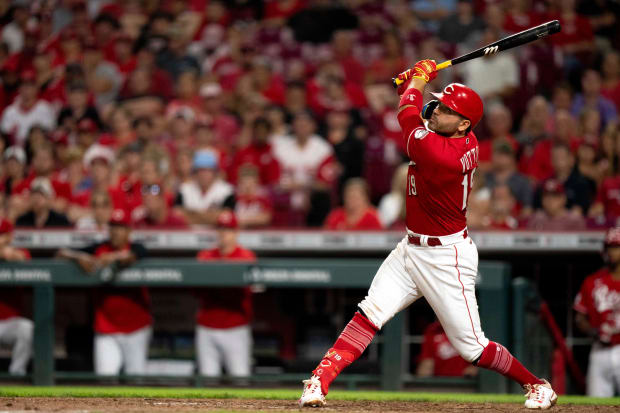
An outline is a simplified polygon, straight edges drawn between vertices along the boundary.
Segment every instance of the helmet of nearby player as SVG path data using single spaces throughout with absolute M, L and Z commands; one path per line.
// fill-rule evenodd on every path
M 445 105 L 456 112 L 470 120 L 472 129 L 481 120 L 483 113 L 483 102 L 479 95 L 472 89 L 459 83 L 452 83 L 447 85 L 441 93 L 430 93 L 436 98 Z
M 620 227 L 615 227 L 617 228 L 611 228 L 606 232 L 604 244 L 605 248 L 609 247 L 613 247 L 620 246 Z

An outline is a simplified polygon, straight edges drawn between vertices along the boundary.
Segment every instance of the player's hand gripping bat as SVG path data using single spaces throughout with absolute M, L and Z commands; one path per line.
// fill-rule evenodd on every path
M 502 39 L 471 52 L 453 59 L 437 64 L 436 69 L 438 71 L 453 65 L 461 63 L 480 57 L 493 54 L 519 46 L 559 32 L 561 28 L 558 20 L 553 20 L 525 30 Z M 393 77 L 392 82 L 395 89 L 404 81 Z

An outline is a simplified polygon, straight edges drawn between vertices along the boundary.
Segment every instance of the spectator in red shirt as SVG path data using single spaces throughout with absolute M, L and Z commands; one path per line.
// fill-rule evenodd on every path
M 345 184 L 343 192 L 344 207 L 333 210 L 326 219 L 325 228 L 331 230 L 381 230 L 382 226 L 378 216 L 377 210 L 371 205 L 369 198 L 369 190 L 365 181 L 361 178 L 352 178 Z
M 17 288 L 1 288 L 0 293 L 0 342 L 13 346 L 9 368 L 9 374 L 22 376 L 26 374 L 26 369 L 32 353 L 32 347 L 34 328 L 33 322 L 21 316 L 21 290 Z M 11 245 L 12 240 L 13 226 L 7 219 L 3 218 L 0 221 L 0 262 L 21 262 L 30 260 L 31 256 L 28 250 L 16 248 Z
M 135 223 L 135 227 L 149 229 L 159 228 L 176 229 L 187 228 L 188 224 L 183 215 L 179 213 L 175 210 L 170 208 L 163 189 L 159 184 L 144 184 L 142 187 L 142 216 L 137 219 Z
M 235 213 L 239 222 L 240 228 L 255 228 L 266 227 L 270 225 L 273 217 L 273 206 L 266 190 L 260 185 L 259 174 L 257 168 L 250 165 L 245 165 L 239 171 L 239 176 L 236 195 Z
M 150 299 L 146 288 L 117 288 L 105 286 L 98 289 L 95 294 L 95 319 L 94 323 L 95 337 L 94 351 L 95 373 L 99 375 L 118 375 L 123 367 L 126 374 L 145 375 L 152 321 L 149 308 Z M 109 223 L 109 240 L 79 250 L 61 249 L 56 256 L 76 261 L 84 271 L 88 273 L 107 268 L 113 273 L 129 266 L 146 255 L 146 250 L 142 244 L 130 242 L 131 226 L 129 215 L 122 210 L 114 210 Z
M 200 375 L 215 377 L 220 376 L 223 365 L 228 375 L 236 377 L 245 377 L 250 375 L 251 369 L 251 361 L 252 339 L 250 323 L 252 316 L 252 304 L 251 291 L 247 288 L 218 288 L 206 289 L 200 292 L 200 308 L 197 315 L 196 340 L 196 348 Z M 218 246 L 214 249 L 200 251 L 197 256 L 198 261 L 234 261 L 253 262 L 256 258 L 254 253 L 241 247 L 237 242 L 237 221 L 232 211 L 223 211 L 217 219 L 218 237 Z
M 269 186 L 274 185 L 280 180 L 280 165 L 274 156 L 272 146 L 269 142 L 272 130 L 270 122 L 264 118 L 260 117 L 253 121 L 253 130 L 251 143 L 243 149 L 239 150 L 233 159 L 231 171 L 229 175 L 229 181 L 235 183 L 238 181 L 239 169 L 247 165 L 255 166 L 258 170 L 260 180 L 258 184 Z
M 417 377 L 445 376 L 450 377 L 473 376 L 477 376 L 477 367 L 466 361 L 462 358 L 450 343 L 440 323 L 436 320 L 426 328 L 418 365 L 416 371 Z

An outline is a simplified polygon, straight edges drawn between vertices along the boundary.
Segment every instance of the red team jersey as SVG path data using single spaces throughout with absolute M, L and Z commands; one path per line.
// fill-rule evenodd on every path
M 402 129 L 408 157 L 411 159 L 407 180 L 406 221 L 408 230 L 421 235 L 442 236 L 457 233 L 466 228 L 466 212 L 467 200 L 473 184 L 473 176 L 478 163 L 478 141 L 472 131 L 462 138 L 450 138 L 434 133 L 426 128 L 420 115 L 422 106 L 422 93 L 416 92 L 410 106 L 398 113 L 398 119 Z
M 197 323 L 204 327 L 221 329 L 230 328 L 246 325 L 251 321 L 252 315 L 252 294 L 249 288 L 246 287 L 242 288 L 215 288 L 201 289 L 198 294 L 200 299 L 200 308 L 197 315 Z M 255 261 L 257 256 L 252 252 L 239 246 L 228 254 L 224 256 L 218 248 L 200 251 L 197 256 L 198 261 L 207 261 L 222 260 L 248 262 Z
M 602 341 L 614 344 L 620 344 L 620 280 L 614 279 L 608 269 L 604 268 L 586 278 L 583 283 L 580 290 L 575 299 L 574 308 L 576 311 L 586 315 L 590 324 L 595 328 L 599 330 L 600 337 Z
M 131 333 L 152 324 L 152 318 L 150 314 L 150 299 L 147 288 L 143 287 L 138 288 L 130 287 L 102 287 L 95 292 L 95 314 L 94 329 L 97 334 L 105 334 Z M 116 251 L 110 244 L 104 243 L 95 248 L 93 255 L 98 257 L 104 254 Z M 123 249 L 130 249 L 129 245 Z
M 434 322 L 428 326 L 424 333 L 424 339 L 420 356 L 420 362 L 426 359 L 432 359 L 434 363 L 433 376 L 450 376 L 454 377 L 463 376 L 465 370 L 470 364 L 466 361 L 458 354 L 457 350 L 453 347 L 439 322 Z

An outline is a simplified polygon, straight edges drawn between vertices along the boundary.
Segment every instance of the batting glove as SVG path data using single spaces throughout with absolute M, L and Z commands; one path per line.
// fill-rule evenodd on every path
M 437 74 L 436 68 L 436 64 L 434 60 L 426 59 L 427 60 L 422 60 L 416 63 L 413 68 L 399 74 L 398 77 L 402 82 L 399 86 L 397 90 L 399 95 L 402 95 L 407 88 L 412 78 L 418 78 L 423 80 L 427 83 L 431 81 L 436 78 Z

